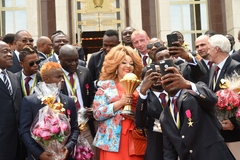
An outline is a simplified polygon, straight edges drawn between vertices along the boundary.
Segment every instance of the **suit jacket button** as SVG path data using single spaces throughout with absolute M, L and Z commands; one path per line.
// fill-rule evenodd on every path
M 189 153 L 193 153 L 193 150 L 189 150 Z
M 182 135 L 181 138 L 184 139 L 185 137 L 186 136 Z

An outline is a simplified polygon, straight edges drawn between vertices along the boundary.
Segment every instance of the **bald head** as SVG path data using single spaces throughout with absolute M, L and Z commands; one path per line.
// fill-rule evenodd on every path
M 63 46 L 62 46 L 59 52 L 59 59 L 63 69 L 70 73 L 74 73 L 76 70 L 77 69 L 79 56 L 77 51 L 75 47 L 71 45 L 67 44 Z
M 77 48 L 69 44 L 67 44 L 61 47 L 59 52 L 59 56 L 63 56 L 76 55 L 77 54 L 78 56 L 78 53 L 76 49 Z
M 52 50 L 52 42 L 49 38 L 45 36 L 42 36 L 38 38 L 36 44 L 37 42 L 37 50 L 45 54 L 50 54 Z

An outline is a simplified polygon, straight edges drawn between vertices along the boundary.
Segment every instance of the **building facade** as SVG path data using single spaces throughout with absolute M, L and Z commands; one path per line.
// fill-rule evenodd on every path
M 3 36 L 8 33 L 14 33 L 19 30 L 24 29 L 29 31 L 35 40 L 42 35 L 50 37 L 53 32 L 57 30 L 61 30 L 68 34 L 72 43 L 77 43 L 81 44 L 82 40 L 81 33 L 95 31 L 104 31 L 108 29 L 117 29 L 121 35 L 121 30 L 127 26 L 131 26 L 137 29 L 143 29 L 148 33 L 149 37 L 157 37 L 163 40 L 166 40 L 166 35 L 176 30 L 182 32 L 185 38 L 186 43 L 194 50 L 194 42 L 197 37 L 206 31 L 210 29 L 214 30 L 218 33 L 223 34 L 232 34 L 236 40 L 235 49 L 240 49 L 240 44 L 237 39 L 237 35 L 240 28 L 240 23 L 239 19 L 240 15 L 238 8 L 240 5 L 240 0 L 140 0 L 56 0 L 2 0 L 0 3 L 1 16 L 0 25 L 0 35 Z

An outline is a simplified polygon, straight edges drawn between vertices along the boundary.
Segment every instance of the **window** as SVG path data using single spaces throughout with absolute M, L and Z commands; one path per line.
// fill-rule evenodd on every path
M 208 30 L 207 1 L 208 0 L 170 0 L 170 12 L 171 30 L 174 31 L 179 31 L 184 35 L 184 39 L 191 49 L 195 50 L 194 45 L 195 47 L 195 39 L 207 30 Z
M 0 3 L 0 15 L 1 19 L 0 24 L 0 35 L 4 35 L 8 33 L 14 33 L 19 30 L 25 30 L 27 29 L 26 10 L 26 1 L 24 0 L 1 0 Z

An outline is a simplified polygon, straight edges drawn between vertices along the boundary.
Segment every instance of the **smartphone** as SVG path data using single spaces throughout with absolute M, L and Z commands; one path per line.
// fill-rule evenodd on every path
M 155 64 L 150 64 L 148 65 L 147 66 L 147 70 L 152 69 L 152 72 L 156 72 Z
M 162 60 L 158 63 L 160 63 L 160 67 L 161 75 L 163 76 L 169 73 L 173 73 L 173 71 L 165 71 L 165 69 L 169 67 L 173 67 L 174 66 L 173 61 L 172 59 L 165 59 L 167 60 Z
M 168 33 L 167 38 L 168 47 L 177 46 L 173 44 L 171 43 L 174 42 L 178 41 L 178 37 L 177 34 L 169 34 Z

